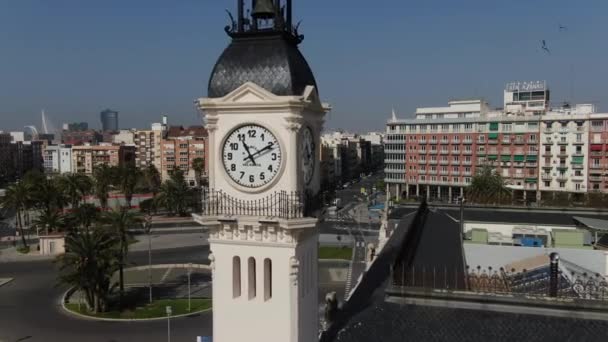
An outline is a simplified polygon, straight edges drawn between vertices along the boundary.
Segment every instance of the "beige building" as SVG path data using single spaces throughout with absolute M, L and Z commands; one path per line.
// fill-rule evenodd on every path
M 72 146 L 72 165 L 73 171 L 79 173 L 92 174 L 95 167 L 103 164 L 109 166 L 122 166 L 130 163 L 134 163 L 135 157 L 135 146 L 120 145 L 103 144 L 99 145 L 94 145 Z
M 179 126 L 168 128 L 166 136 L 162 141 L 161 146 L 161 156 L 160 160 L 161 164 L 161 176 L 163 181 L 170 177 L 171 172 L 178 169 L 182 170 L 187 181 L 190 186 L 196 185 L 196 173 L 193 167 L 194 160 L 201 157 L 205 162 L 205 170 L 202 177 L 207 177 L 208 164 L 207 155 L 207 132 L 203 126 L 194 126 L 186 128 Z

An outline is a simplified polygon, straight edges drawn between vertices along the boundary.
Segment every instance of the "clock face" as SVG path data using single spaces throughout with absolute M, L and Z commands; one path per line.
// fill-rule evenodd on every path
M 271 182 L 277 174 L 280 168 L 282 159 L 281 147 L 276 137 L 267 129 L 259 125 L 249 124 L 237 128 L 230 133 L 224 143 L 222 150 L 224 168 L 231 179 L 239 185 L 249 188 L 258 188 Z
M 305 127 L 302 133 L 300 150 L 301 156 L 301 165 L 305 183 L 308 184 L 310 183 L 313 177 L 315 166 L 315 150 L 316 148 L 312 131 L 309 127 Z

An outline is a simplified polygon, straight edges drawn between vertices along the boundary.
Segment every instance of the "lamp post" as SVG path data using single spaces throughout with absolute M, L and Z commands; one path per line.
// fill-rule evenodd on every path
M 147 233 L 148 237 L 148 259 L 149 265 L 148 269 L 149 291 L 149 301 L 151 304 L 153 300 L 152 291 L 152 277 L 151 260 L 152 262 L 151 253 L 151 215 L 147 214 L 144 220 L 143 225 L 144 231 Z
M 188 310 L 190 313 L 191 309 L 191 279 L 192 267 L 192 263 L 189 263 L 188 274 Z
M 172 307 L 170 306 L 166 306 L 167 322 L 167 341 L 169 342 L 171 341 L 170 324 L 170 319 L 172 312 Z
M 464 206 L 465 200 L 464 196 L 460 196 L 462 197 L 459 197 L 460 203 L 460 227 L 461 239 L 464 239 Z

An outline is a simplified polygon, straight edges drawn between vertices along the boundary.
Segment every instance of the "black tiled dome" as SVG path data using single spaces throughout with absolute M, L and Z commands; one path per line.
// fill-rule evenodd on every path
M 266 35 L 256 35 L 240 37 L 235 37 L 219 58 L 210 77 L 208 88 L 208 97 L 213 98 L 222 97 L 233 91 L 246 82 L 253 82 L 276 95 L 301 95 L 307 85 L 316 86 L 315 78 L 308 64 L 298 48 L 296 42 L 280 33 Z

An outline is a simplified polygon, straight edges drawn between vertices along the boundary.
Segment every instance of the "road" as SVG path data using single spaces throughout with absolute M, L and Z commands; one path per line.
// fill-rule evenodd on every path
M 167 324 L 165 320 L 160 321 L 124 323 L 102 322 L 78 319 L 65 314 L 60 307 L 60 299 L 66 289 L 64 286 L 57 286 L 56 271 L 52 261 L 37 261 L 33 262 L 0 263 L 0 278 L 10 277 L 15 278 L 12 282 L 0 288 L 0 341 L 59 341 L 66 342 L 75 341 L 100 342 L 167 341 Z M 197 335 L 212 335 L 212 313 L 208 312 L 193 317 L 173 319 L 171 323 L 172 331 L 172 341 L 194 341 Z M 201 246 L 153 251 L 153 263 L 208 263 L 208 246 Z M 129 259 L 134 265 L 147 265 L 147 251 L 131 253 Z

